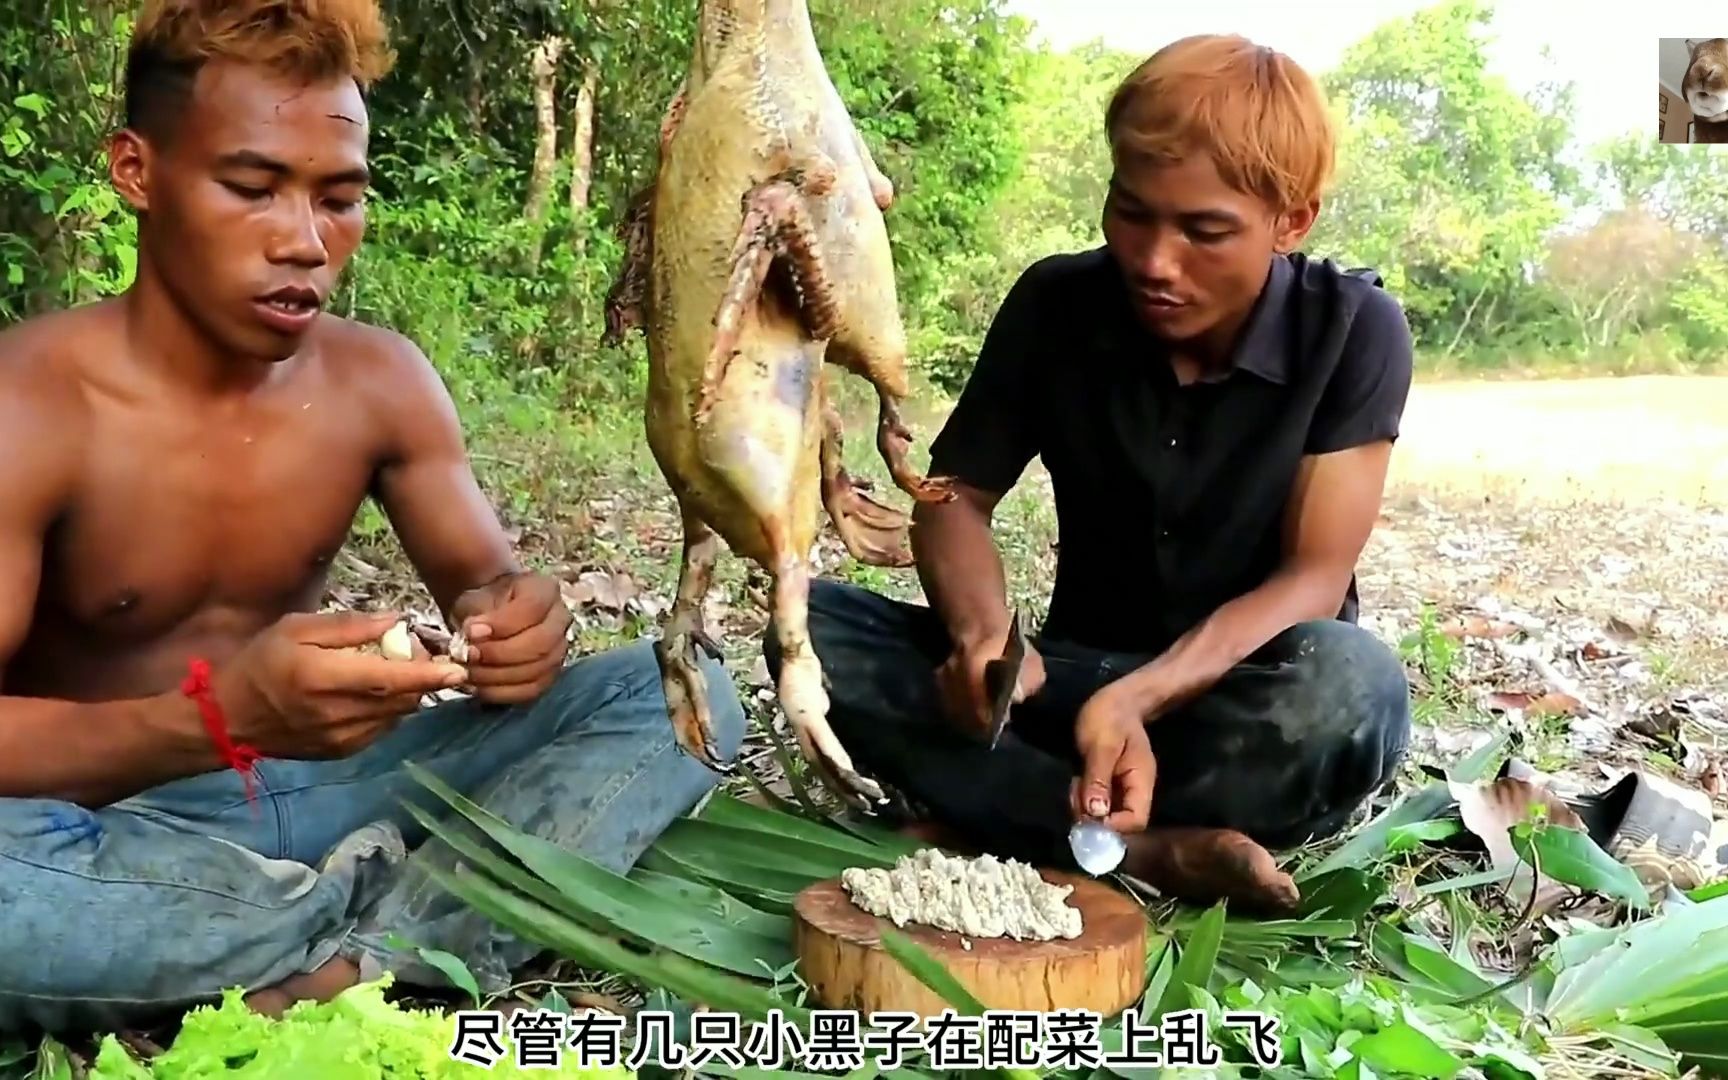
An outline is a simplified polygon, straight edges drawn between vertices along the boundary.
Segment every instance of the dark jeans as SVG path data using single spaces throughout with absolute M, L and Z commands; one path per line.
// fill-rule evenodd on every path
M 830 682 L 830 722 L 860 769 L 928 808 L 931 816 L 997 856 L 1072 867 L 1066 836 L 1071 820 L 1067 791 L 1080 766 L 1072 729 L 1078 710 L 1095 690 L 1151 660 L 1152 656 L 1114 653 L 1047 639 L 1036 641 L 1048 675 L 1042 690 L 1014 709 L 996 749 L 953 729 L 942 713 L 933 671 L 951 651 L 948 635 L 934 612 L 843 583 L 820 579 L 812 584 L 809 603 L 811 640 Z M 1147 728 L 1157 765 L 1150 824 L 1235 828 L 1274 850 L 1336 834 L 1360 804 L 1392 776 L 1406 749 L 1411 720 L 1409 684 L 1399 658 L 1370 633 L 1349 622 L 1326 620 L 1298 624 L 1270 641 L 1193 702 L 1156 720 Z M 770 672 L 777 678 L 780 657 L 770 630 L 765 651 Z

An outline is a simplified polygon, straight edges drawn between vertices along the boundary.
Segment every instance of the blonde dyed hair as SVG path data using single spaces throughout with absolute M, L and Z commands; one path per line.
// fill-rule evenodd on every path
M 378 0 L 145 0 L 134 28 L 128 54 L 126 81 L 126 122 L 129 126 L 162 127 L 172 110 L 186 101 L 198 71 L 209 61 L 224 60 L 259 66 L 278 76 L 308 82 L 349 75 L 364 91 L 391 71 L 396 59 Z
M 1201 151 L 1209 155 L 1224 181 L 1238 191 L 1259 197 L 1281 212 L 1320 198 L 1332 179 L 1337 138 L 1324 97 L 1314 79 L 1288 56 L 1237 35 L 1200 35 L 1180 39 L 1158 50 L 1121 81 L 1106 108 L 1106 130 L 1114 158 L 1119 165 L 1141 162 L 1167 164 Z

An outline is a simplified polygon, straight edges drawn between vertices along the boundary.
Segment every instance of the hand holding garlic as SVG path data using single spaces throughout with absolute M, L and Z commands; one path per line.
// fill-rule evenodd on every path
M 234 741 L 252 744 L 266 757 L 309 760 L 343 758 L 367 746 L 421 706 L 423 695 L 464 685 L 468 677 L 466 669 L 448 658 L 430 656 L 403 619 L 389 615 L 343 612 L 287 615 L 260 634 L 215 673 L 215 695 L 225 712 Z

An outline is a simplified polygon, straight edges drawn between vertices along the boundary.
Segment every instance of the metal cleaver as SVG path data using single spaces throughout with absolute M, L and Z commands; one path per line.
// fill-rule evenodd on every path
M 1015 689 L 1026 652 L 1026 640 L 1019 610 L 1013 613 L 1011 629 L 1001 657 L 987 662 L 984 671 L 984 684 L 991 708 L 989 725 L 987 732 L 989 746 L 994 750 L 1007 723 Z

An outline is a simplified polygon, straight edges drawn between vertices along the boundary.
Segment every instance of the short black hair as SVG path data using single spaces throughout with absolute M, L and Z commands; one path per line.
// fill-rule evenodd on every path
M 391 70 L 395 59 L 378 0 L 146 0 L 129 44 L 124 82 L 124 124 L 148 137 L 161 138 L 171 133 L 173 120 L 189 99 L 199 70 L 210 60 L 223 59 L 259 64 L 281 74 L 312 80 L 348 73 L 364 90 Z

